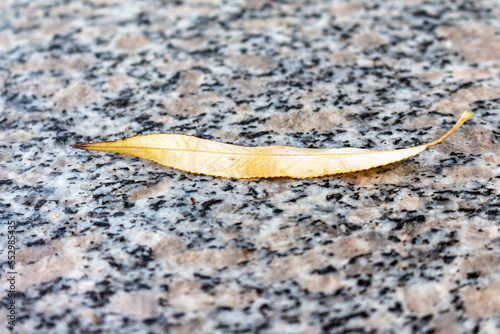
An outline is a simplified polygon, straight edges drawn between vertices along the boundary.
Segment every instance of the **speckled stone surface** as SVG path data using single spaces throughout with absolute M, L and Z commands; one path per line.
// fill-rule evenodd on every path
M 500 6 L 498 1 L 315 1 L 215 0 L 155 1 L 109 0 L 33 1 L 1 0 L 0 5 L 0 246 L 7 249 L 7 221 L 16 221 L 17 326 L 6 328 L 7 297 L 3 297 L 0 333 L 313 333 L 500 333 L 500 117 Z M 190 174 L 128 156 L 73 150 L 72 143 L 115 139 L 156 132 L 177 132 L 246 146 L 275 144 L 322 148 L 346 146 L 379 149 L 403 148 L 435 140 L 453 125 L 465 108 L 477 113 L 447 141 L 409 160 L 364 172 L 313 179 L 230 180 Z M 7 271 L 7 253 L 1 252 L 2 269 Z M 6 274 L 2 270 L 0 288 L 7 290 Z

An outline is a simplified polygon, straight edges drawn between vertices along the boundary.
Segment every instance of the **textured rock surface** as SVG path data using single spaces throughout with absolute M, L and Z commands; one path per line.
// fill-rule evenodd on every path
M 267 1 L 263 0 L 233 1 L 123 1 L 119 0 L 31 1 L 0 1 L 0 190 L 1 248 L 7 248 L 7 221 L 17 222 L 17 333 L 203 333 L 315 333 L 319 332 L 400 333 L 500 333 L 500 156 L 498 151 L 500 94 L 500 6 L 497 1 Z M 132 157 L 70 149 L 73 143 L 108 140 L 155 132 L 178 132 L 241 145 L 277 144 L 320 148 L 345 146 L 382 149 L 403 148 L 435 140 L 457 120 L 465 108 L 477 114 L 446 142 L 404 162 L 360 173 L 314 179 L 230 180 L 187 174 Z M 0 288 L 8 289 L 3 272 Z M 0 261 L 7 271 L 6 253 Z M 7 319 L 2 315 L 2 334 Z

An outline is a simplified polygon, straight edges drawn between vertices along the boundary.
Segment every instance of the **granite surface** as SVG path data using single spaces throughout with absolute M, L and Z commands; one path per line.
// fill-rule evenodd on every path
M 336 1 L 196 0 L 162 1 L 104 0 L 38 1 L 1 0 L 0 5 L 0 214 L 2 333 L 500 333 L 500 117 L 500 4 L 496 1 Z M 182 133 L 246 146 L 275 144 L 322 148 L 347 146 L 382 150 L 408 147 L 433 141 L 453 125 L 465 108 L 477 113 L 446 142 L 403 162 L 359 173 L 310 179 L 231 180 L 190 174 L 128 156 L 75 150 L 70 147 L 77 142 L 103 141 L 156 132 Z M 7 271 L 8 221 L 15 225 L 16 327 L 8 326 L 5 309 L 9 305 Z

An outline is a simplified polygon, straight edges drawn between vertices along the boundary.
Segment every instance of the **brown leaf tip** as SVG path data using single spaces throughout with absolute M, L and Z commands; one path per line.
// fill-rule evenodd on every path
M 72 148 L 86 150 L 89 148 L 89 144 L 85 143 L 75 143 L 72 147 Z

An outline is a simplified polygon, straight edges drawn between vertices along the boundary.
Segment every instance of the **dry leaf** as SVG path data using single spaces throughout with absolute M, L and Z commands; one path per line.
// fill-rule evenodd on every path
M 154 161 L 166 166 L 194 173 L 237 179 L 248 178 L 263 178 L 280 177 L 305 178 L 359 171 L 390 164 L 417 155 L 433 145 L 441 143 L 459 128 L 473 114 L 465 111 L 457 123 L 442 137 L 432 143 L 411 148 L 387 151 L 375 151 L 353 148 L 329 149 L 317 149 L 299 148 L 279 145 L 255 147 L 246 147 L 222 143 L 181 134 L 155 134 L 136 136 L 127 139 L 110 142 L 75 144 L 74 148 L 89 150 L 115 152 L 134 156 Z

